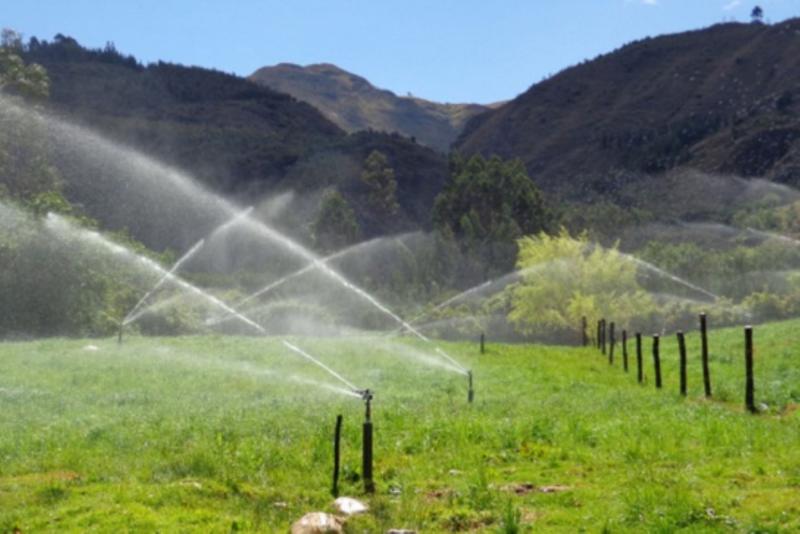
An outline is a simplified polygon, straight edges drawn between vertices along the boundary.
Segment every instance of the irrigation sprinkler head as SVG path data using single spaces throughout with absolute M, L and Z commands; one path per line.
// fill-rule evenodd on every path
M 468 403 L 472 403 L 474 399 L 473 379 L 473 375 L 472 370 L 468 370 L 467 372 L 468 382 Z
M 362 399 L 365 403 L 365 421 L 370 421 L 371 417 L 371 402 L 373 398 L 373 392 L 369 389 L 365 389 L 363 390 L 355 390 L 356 393 L 360 395 Z
M 125 321 L 121 320 L 118 323 L 118 337 L 117 342 L 118 340 L 118 345 L 121 345 L 122 343 L 123 332 L 124 326 L 124 322 Z

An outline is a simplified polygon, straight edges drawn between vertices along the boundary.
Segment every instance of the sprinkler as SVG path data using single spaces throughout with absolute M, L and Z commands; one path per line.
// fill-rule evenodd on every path
M 355 391 L 357 392 L 365 403 L 365 420 L 363 424 L 362 445 L 362 473 L 364 481 L 364 489 L 366 493 L 374 493 L 375 489 L 372 472 L 373 462 L 373 440 L 371 416 L 371 402 L 373 398 L 373 392 L 369 389 Z
M 118 324 L 118 345 L 122 345 L 122 339 L 123 335 L 124 323 L 121 319 Z
M 470 369 L 467 373 L 468 381 L 468 403 L 472 403 L 474 399 L 473 379 L 473 375 L 471 370 Z
M 369 389 L 362 390 L 354 390 L 365 402 L 365 421 L 368 422 L 371 420 L 371 402 L 373 398 L 373 392 Z

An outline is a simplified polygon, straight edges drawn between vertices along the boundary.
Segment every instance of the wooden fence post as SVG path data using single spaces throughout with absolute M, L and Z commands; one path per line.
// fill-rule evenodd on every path
M 636 344 L 637 373 L 637 379 L 640 384 L 644 382 L 643 369 L 642 339 L 642 334 L 638 332 L 635 334 Z
M 628 373 L 628 361 L 627 338 L 627 331 L 623 329 L 622 334 L 622 347 L 623 367 L 624 371 Z
M 598 320 L 597 322 L 596 337 L 596 347 L 599 351 L 601 347 L 601 330 L 602 320 Z
M 677 336 L 679 349 L 680 365 L 680 391 L 681 395 L 686 396 L 687 394 L 687 358 L 684 332 L 678 331 Z
M 582 317 L 581 326 L 581 334 L 582 346 L 586 347 L 588 344 L 588 340 L 587 327 L 588 327 L 586 315 Z
M 703 376 L 705 395 L 708 399 L 712 396 L 712 392 L 710 376 L 709 363 L 708 343 L 707 336 L 707 317 L 705 313 L 699 315 L 700 321 L 701 347 L 701 353 Z
M 609 326 L 609 342 L 610 340 L 609 349 L 609 364 L 613 364 L 614 358 L 614 353 L 616 341 L 615 332 L 615 323 L 611 322 Z
M 653 334 L 653 343 L 652 347 L 654 363 L 655 386 L 658 390 L 662 387 L 661 374 L 660 358 L 659 349 L 659 342 L 660 338 L 658 334 Z
M 334 457 L 333 478 L 332 493 L 334 497 L 338 497 L 338 484 L 340 465 L 340 444 L 342 420 L 342 414 L 336 416 L 336 419 L 334 441 Z
M 603 355 L 607 354 L 607 342 L 606 337 L 607 327 L 606 329 L 607 324 L 605 319 L 601 319 L 601 351 Z
M 747 410 L 752 413 L 756 413 L 756 409 L 754 397 L 753 355 L 753 331 L 752 326 L 747 325 L 744 330 L 745 338 L 745 368 L 746 374 L 745 397 L 745 403 Z

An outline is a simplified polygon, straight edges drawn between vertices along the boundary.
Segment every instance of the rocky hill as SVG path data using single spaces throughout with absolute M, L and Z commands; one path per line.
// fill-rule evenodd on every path
M 420 143 L 447 152 L 467 121 L 490 108 L 476 104 L 444 104 L 413 97 L 400 97 L 390 91 L 377 88 L 365 79 L 331 64 L 315 64 L 304 67 L 292 64 L 283 63 L 278 65 L 259 69 L 250 76 L 251 81 L 291 95 L 316 107 L 329 119 L 347 131 L 372 130 L 398 133 L 415 139 Z
M 535 181 L 546 190 L 576 199 L 611 193 L 629 183 L 673 169 L 691 168 L 702 171 L 763 178 L 800 186 L 800 18 L 774 25 L 729 23 L 690 32 L 644 39 L 566 70 L 538 84 L 505 105 L 470 120 L 456 146 L 460 151 L 522 158 Z

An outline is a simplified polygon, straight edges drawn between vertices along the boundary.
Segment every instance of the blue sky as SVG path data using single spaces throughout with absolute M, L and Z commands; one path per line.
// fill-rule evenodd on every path
M 49 40 L 58 32 L 77 38 L 84 46 L 101 47 L 111 40 L 120 51 L 146 62 L 159 60 L 209 67 L 245 75 L 262 66 L 285 62 L 302 64 L 330 62 L 363 76 L 379 87 L 445 102 L 491 102 L 514 97 L 535 82 L 566 67 L 642 37 L 694 29 L 729 20 L 746 21 L 756 2 L 764 9 L 766 19 L 775 22 L 800 15 L 800 0 L 428 0 L 25 0 L 5 3 L 0 11 L 0 26 Z

